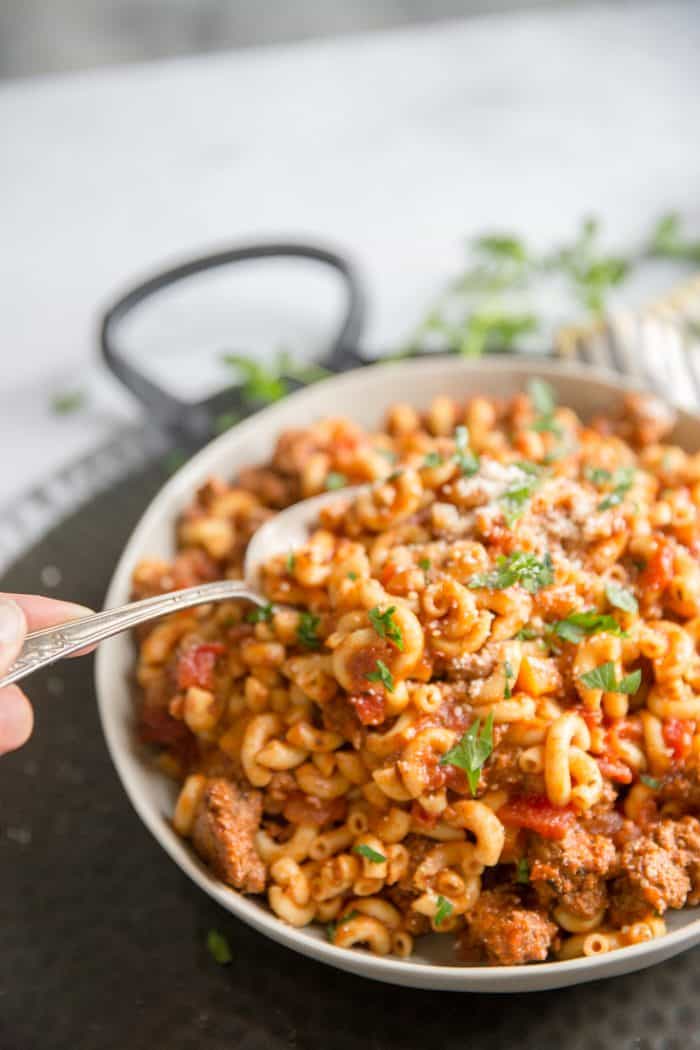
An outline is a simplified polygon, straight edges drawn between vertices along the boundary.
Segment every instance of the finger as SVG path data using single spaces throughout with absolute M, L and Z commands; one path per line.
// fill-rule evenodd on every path
M 28 630 L 33 631 L 57 625 L 93 614 L 93 609 L 74 603 L 61 601 L 40 596 L 21 594 L 11 594 L 3 595 L 0 591 L 0 600 L 4 597 L 12 599 L 24 612 L 28 625 Z M 89 646 L 69 655 L 74 656 L 82 656 L 92 651 L 95 647 Z
M 18 604 L 11 600 L 0 599 L 0 671 L 4 672 L 13 662 L 20 652 L 27 629 L 27 622 L 23 611 Z
M 33 713 L 31 705 L 26 697 L 17 686 L 12 685 L 0 690 L 0 755 L 15 750 L 22 746 L 30 736 L 33 728 Z
M 93 609 L 74 603 L 61 601 L 54 599 L 32 595 L 4 593 L 0 592 L 0 599 L 10 599 L 20 606 L 24 613 L 27 621 L 28 630 L 33 631 L 52 626 L 71 620 L 77 619 L 93 613 Z

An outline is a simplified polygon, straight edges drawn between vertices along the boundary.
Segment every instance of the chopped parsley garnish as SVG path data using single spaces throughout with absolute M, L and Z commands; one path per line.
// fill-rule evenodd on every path
M 435 468 L 440 466 L 445 462 L 442 454 L 436 451 L 432 451 L 427 453 L 423 461 L 422 466 L 426 468 Z
M 206 945 L 209 952 L 215 961 L 221 965 L 226 965 L 232 962 L 232 955 L 227 938 L 217 930 L 210 930 L 207 935 Z
M 516 864 L 516 876 L 515 881 L 519 884 L 528 884 L 530 880 L 530 865 L 527 858 L 523 857 L 524 858 L 519 858 Z
M 534 554 L 517 551 L 506 556 L 502 554 L 497 560 L 495 568 L 489 572 L 473 575 L 467 584 L 471 588 L 484 588 L 494 590 L 504 590 L 519 583 L 531 595 L 552 584 L 554 580 L 554 569 L 551 557 L 547 552 L 541 561 Z
M 320 617 L 307 611 L 300 613 L 300 618 L 297 630 L 297 638 L 300 644 L 308 649 L 317 649 L 320 645 L 320 641 L 317 635 L 317 628 L 320 622 Z
M 499 502 L 501 503 L 506 524 L 510 528 L 522 516 L 530 499 L 539 485 L 539 478 L 536 474 L 528 473 L 523 479 L 513 482 L 500 498 Z
M 434 918 L 435 925 L 440 926 L 453 913 L 454 907 L 452 903 L 448 899 L 441 895 L 438 895 L 437 902 L 437 907 Z
M 456 449 L 454 457 L 464 476 L 471 476 L 477 472 L 479 468 L 479 460 L 469 446 L 469 435 L 467 427 L 462 425 L 457 427 L 455 431 L 455 441 Z
M 326 490 L 331 491 L 341 489 L 347 485 L 347 479 L 344 474 L 337 472 L 329 472 L 325 480 L 325 486 Z
M 390 641 L 400 650 L 404 651 L 404 639 L 400 628 L 393 618 L 396 608 L 395 606 L 391 606 L 383 612 L 380 611 L 379 606 L 376 606 L 369 610 L 369 617 L 372 625 L 379 636 Z
M 528 384 L 528 393 L 537 417 L 531 425 L 531 429 L 538 432 L 550 432 L 561 438 L 563 431 L 561 425 L 554 417 L 556 402 L 553 389 L 549 384 L 538 378 L 534 378 Z
M 85 405 L 87 400 L 85 392 L 80 390 L 72 390 L 58 393 L 53 396 L 50 404 L 52 412 L 57 415 L 67 415 L 75 413 L 82 409 Z
M 655 791 L 659 790 L 661 786 L 661 780 L 648 775 L 643 773 L 644 774 L 640 774 L 640 781 L 644 784 L 651 789 Z
M 512 696 L 511 683 L 515 676 L 511 665 L 507 659 L 504 665 L 504 675 L 505 679 L 504 698 L 509 700 Z
M 397 459 L 397 454 L 393 450 L 386 448 L 378 448 L 374 450 L 386 459 L 392 464 L 396 463 Z
M 515 640 L 530 641 L 540 637 L 540 633 L 533 627 L 527 625 L 520 629 L 514 636 Z
M 326 935 L 329 941 L 333 942 L 335 938 L 338 927 L 351 920 L 359 916 L 361 914 L 356 910 L 354 909 L 344 915 L 335 922 L 331 922 L 326 925 Z
M 606 596 L 611 605 L 629 613 L 637 613 L 638 609 L 638 605 L 637 600 L 631 592 L 612 580 L 606 584 L 605 589 Z
M 292 574 L 294 572 L 296 564 L 296 558 L 294 552 L 289 552 L 286 559 L 286 570 L 288 574 Z
M 601 632 L 605 632 L 620 635 L 624 633 L 613 616 L 609 614 L 600 614 L 593 610 L 573 613 L 561 620 L 556 621 L 550 625 L 550 630 L 561 639 L 577 644 L 586 637 Z
M 584 470 L 584 477 L 597 487 L 600 487 L 608 483 L 612 480 L 613 475 L 611 471 L 605 468 L 586 466 Z
M 386 861 L 386 857 L 382 854 L 376 851 L 366 844 L 357 844 L 352 847 L 352 852 L 359 855 L 376 864 L 383 863 Z
M 347 578 L 351 580 L 351 581 L 355 581 L 358 579 L 358 575 L 356 571 L 351 571 L 347 573 Z
M 609 661 L 587 672 L 579 675 L 579 679 L 588 687 L 594 689 L 601 689 L 607 692 L 617 692 L 631 695 L 638 691 L 642 678 L 642 673 L 639 669 L 625 676 L 618 682 L 615 677 L 615 666 L 613 661 Z
M 426 572 L 430 570 L 431 566 L 431 561 L 428 557 L 424 557 L 418 560 L 418 564 L 419 568 Z
M 270 622 L 274 612 L 274 608 L 271 602 L 261 606 L 257 606 L 247 612 L 245 616 L 246 622 L 253 624 L 264 622 Z
M 599 504 L 597 509 L 602 510 L 609 509 L 620 504 L 631 487 L 634 481 L 634 468 L 628 466 L 619 468 L 612 473 L 602 468 L 594 468 L 586 472 L 587 479 L 598 486 L 602 484 L 610 484 L 612 488 Z
M 394 692 L 394 681 L 392 673 L 386 665 L 381 659 L 376 659 L 376 670 L 367 674 L 366 679 L 371 682 L 380 682 L 388 692 Z
M 482 767 L 493 751 L 493 713 L 490 712 L 482 728 L 480 728 L 480 718 L 476 719 L 457 744 L 443 755 L 440 760 L 440 765 L 450 764 L 462 769 L 466 773 L 471 793 L 475 798 Z

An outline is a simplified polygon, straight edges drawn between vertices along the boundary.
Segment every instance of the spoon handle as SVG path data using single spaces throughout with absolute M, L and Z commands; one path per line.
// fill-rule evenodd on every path
M 0 681 L 1 688 L 21 679 L 37 670 L 132 627 L 167 614 L 194 606 L 217 601 L 242 598 L 262 605 L 266 601 L 243 581 L 224 580 L 166 593 L 27 634 L 22 651 Z

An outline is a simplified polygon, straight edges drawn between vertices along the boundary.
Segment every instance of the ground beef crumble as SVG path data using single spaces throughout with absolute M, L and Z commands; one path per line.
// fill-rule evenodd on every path
M 240 788 L 232 781 L 221 778 L 215 778 L 209 781 L 195 816 L 192 834 L 194 848 L 224 882 L 247 893 L 261 893 L 266 885 L 265 867 L 255 848 L 254 837 L 262 817 L 262 794 L 258 791 Z

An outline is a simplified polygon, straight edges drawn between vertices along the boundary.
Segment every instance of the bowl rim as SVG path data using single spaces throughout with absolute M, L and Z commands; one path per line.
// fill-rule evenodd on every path
M 119 717 L 110 701 L 110 685 L 113 677 L 109 644 L 97 649 L 95 664 L 95 683 L 99 715 L 109 754 L 131 805 L 159 844 L 184 873 L 206 893 L 235 916 L 280 944 L 324 963 L 380 981 L 441 990 L 466 991 L 516 991 L 539 990 L 591 980 L 640 968 L 700 941 L 700 917 L 656 938 L 603 955 L 517 966 L 467 966 L 421 962 L 389 956 L 385 957 L 329 944 L 308 928 L 297 929 L 285 924 L 254 897 L 246 897 L 214 877 L 167 824 L 157 806 L 142 789 L 131 766 L 142 760 L 123 747 L 117 730 Z M 536 376 L 546 379 L 571 378 L 585 384 L 602 384 L 613 394 L 632 392 L 649 393 L 640 380 L 608 370 L 532 355 L 510 355 L 472 360 L 437 353 L 427 358 L 377 362 L 320 380 L 255 413 L 206 444 L 155 493 L 130 534 L 111 577 L 103 608 L 108 608 L 124 600 L 133 565 L 145 552 L 141 549 L 142 539 L 163 514 L 174 521 L 181 500 L 190 495 L 207 474 L 209 460 L 216 458 L 219 452 L 250 434 L 278 410 L 281 403 L 302 409 L 306 400 L 317 399 L 319 390 L 351 388 L 360 377 L 370 382 L 374 374 L 390 378 L 407 373 L 429 372 L 437 366 L 451 366 L 461 373 L 503 372 L 522 380 Z M 676 407 L 680 419 L 686 418 L 700 427 L 700 412 Z M 387 392 L 387 403 L 398 398 Z

